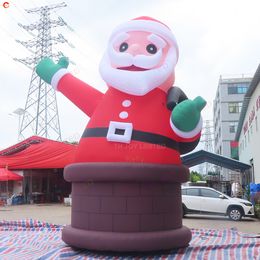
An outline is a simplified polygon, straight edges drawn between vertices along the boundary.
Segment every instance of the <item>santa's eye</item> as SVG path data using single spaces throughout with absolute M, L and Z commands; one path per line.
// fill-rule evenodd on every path
M 128 44 L 125 42 L 124 42 L 120 45 L 119 50 L 121 52 L 123 52 L 127 50 L 128 48 Z
M 157 52 L 157 48 L 154 44 L 150 44 L 146 46 L 146 48 L 147 52 L 151 54 L 155 54 Z

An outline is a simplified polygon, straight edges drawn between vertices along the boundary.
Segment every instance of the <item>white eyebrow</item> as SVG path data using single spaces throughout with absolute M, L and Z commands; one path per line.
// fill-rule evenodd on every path
M 160 48 L 164 48 L 166 46 L 166 42 L 160 37 L 154 34 L 150 34 L 147 38 L 148 38 L 148 40 L 152 42 L 154 44 Z
M 113 44 L 118 45 L 125 41 L 125 40 L 129 38 L 129 34 L 128 34 L 124 32 L 122 33 L 121 33 L 115 36 L 113 40 L 112 39 Z

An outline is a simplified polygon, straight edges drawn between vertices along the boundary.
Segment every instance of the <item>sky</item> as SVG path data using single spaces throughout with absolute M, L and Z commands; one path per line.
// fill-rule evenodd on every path
M 213 101 L 215 96 L 220 75 L 228 77 L 247 75 L 253 76 L 260 61 L 260 36 L 259 32 L 260 18 L 259 14 L 260 6 L 260 1 L 254 0 L 243 1 L 225 0 L 212 1 L 204 0 L 121 0 L 66 0 L 67 7 L 56 10 L 52 14 L 52 19 L 57 19 L 60 15 L 70 27 L 55 28 L 52 34 L 62 33 L 76 48 L 72 48 L 67 44 L 55 45 L 54 51 L 62 51 L 76 64 L 69 67 L 71 72 L 84 81 L 102 91 L 106 92 L 106 85 L 102 80 L 98 71 L 99 62 L 105 50 L 110 33 L 119 24 L 140 16 L 151 16 L 167 24 L 171 29 L 177 40 L 180 51 L 178 63 L 175 72 L 175 85 L 182 88 L 191 100 L 200 95 L 207 100 L 207 105 L 202 114 L 204 119 L 213 120 Z M 19 117 L 12 112 L 19 108 L 24 108 L 32 71 L 12 58 L 24 58 L 32 54 L 15 40 L 26 41 L 33 39 L 31 35 L 16 24 L 20 23 L 26 25 L 37 21 L 38 15 L 26 13 L 25 9 L 63 2 L 54 0 L 35 0 L 9 1 L 9 8 L 4 8 L 2 4 L 6 1 L 0 0 L 0 123 L 0 150 L 16 143 L 18 139 L 18 133 Z M 62 140 L 73 141 L 78 141 L 89 119 L 88 117 L 59 93 L 57 93 L 58 106 L 62 136 Z

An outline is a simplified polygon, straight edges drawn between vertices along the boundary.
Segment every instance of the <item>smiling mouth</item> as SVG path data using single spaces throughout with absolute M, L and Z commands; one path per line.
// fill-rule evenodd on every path
M 136 71 L 144 71 L 149 70 L 144 68 L 133 66 L 135 65 L 130 65 L 132 66 L 124 67 L 118 67 L 117 69 L 121 70 Z

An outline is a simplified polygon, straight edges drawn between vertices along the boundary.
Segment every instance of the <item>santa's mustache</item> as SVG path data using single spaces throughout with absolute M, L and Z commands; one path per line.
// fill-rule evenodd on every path
M 150 69 L 156 66 L 160 62 L 162 55 L 162 50 L 160 49 L 159 48 L 158 52 L 152 55 L 146 56 L 148 55 L 136 55 L 134 56 L 129 53 L 117 52 L 113 47 L 109 47 L 111 48 L 108 48 L 108 53 L 110 60 L 110 62 L 118 67 L 126 67 L 134 65 L 134 66 L 146 69 Z

